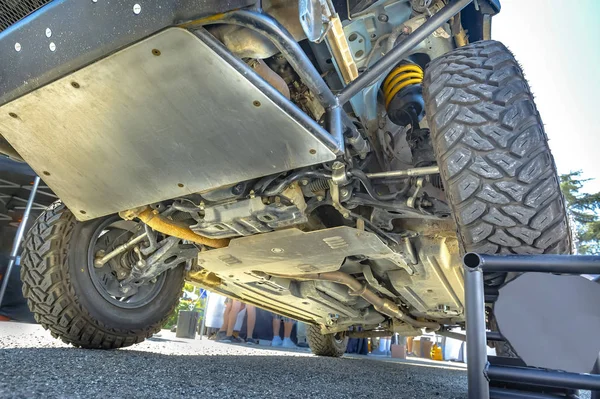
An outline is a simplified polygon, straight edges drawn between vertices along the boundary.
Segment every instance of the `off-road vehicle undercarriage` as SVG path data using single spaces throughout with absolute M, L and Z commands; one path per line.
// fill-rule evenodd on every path
M 338 356 L 344 352 L 346 332 L 354 325 L 371 335 L 414 335 L 464 324 L 464 289 L 460 255 L 466 251 L 492 254 L 568 253 L 571 246 L 564 207 L 545 133 L 528 85 L 514 56 L 500 43 L 491 40 L 491 16 L 499 11 L 499 2 L 491 0 L 327 0 L 127 1 L 37 0 L 0 4 L 0 18 L 6 29 L 0 33 L 0 116 L 1 152 L 29 164 L 61 199 L 39 218 L 25 239 L 22 266 L 23 291 L 38 321 L 64 341 L 86 348 L 115 348 L 138 343 L 158 330 L 177 302 L 184 280 L 312 325 L 309 334 L 314 353 Z M 506 274 L 485 276 L 490 295 L 507 279 Z

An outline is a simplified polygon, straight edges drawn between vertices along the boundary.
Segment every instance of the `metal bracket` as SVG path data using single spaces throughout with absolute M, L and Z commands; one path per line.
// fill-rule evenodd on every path
M 140 259 L 133 267 L 130 276 L 121 282 L 122 291 L 130 295 L 133 293 L 130 291 L 150 281 L 162 273 L 177 266 L 186 260 L 193 259 L 197 256 L 199 252 L 198 248 L 192 245 L 181 246 L 181 239 L 174 237 L 169 237 L 162 241 L 161 246 L 156 252 L 145 260 L 141 257 L 141 253 L 136 246 L 137 252 Z

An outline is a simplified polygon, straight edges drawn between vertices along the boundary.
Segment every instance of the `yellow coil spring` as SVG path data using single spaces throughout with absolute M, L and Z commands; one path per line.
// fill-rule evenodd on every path
M 416 84 L 421 84 L 423 79 L 423 71 L 417 64 L 403 64 L 393 69 L 384 81 L 382 86 L 384 94 L 386 108 L 390 103 L 399 91 L 408 86 Z

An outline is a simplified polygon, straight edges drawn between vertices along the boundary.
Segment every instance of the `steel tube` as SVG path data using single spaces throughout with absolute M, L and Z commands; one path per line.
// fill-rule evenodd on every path
M 328 109 L 326 114 L 327 118 L 327 127 L 330 133 L 334 138 L 337 142 L 340 148 L 344 148 L 344 133 L 345 129 L 342 116 L 343 114 L 343 110 L 340 106 L 336 106 Z
M 102 266 L 111 259 L 129 249 L 138 243 L 142 241 L 148 236 L 145 232 L 135 237 L 126 243 L 118 246 L 112 251 L 105 255 L 101 257 L 97 257 L 94 262 L 94 267 L 100 267 Z
M 227 23 L 246 27 L 263 35 L 271 41 L 286 58 L 303 82 L 318 99 L 325 108 L 331 108 L 337 106 L 337 99 L 303 50 L 286 28 L 269 15 L 260 12 L 245 10 L 236 10 L 194 22 L 198 25 L 205 25 Z
M 600 256 L 564 255 L 483 255 L 472 253 L 467 253 L 464 257 L 464 264 L 469 267 L 480 268 L 485 272 L 541 272 L 565 274 L 600 274 Z
M 485 312 L 483 277 L 481 269 L 468 267 L 465 265 L 466 331 L 467 343 L 468 391 L 468 399 L 489 399 L 489 384 L 485 376 L 485 371 L 487 364 Z
M 443 8 L 384 56 L 375 63 L 372 67 L 350 83 L 342 90 L 338 96 L 339 103 L 343 105 L 361 91 L 372 84 L 385 74 L 406 56 L 406 53 L 412 49 L 465 7 L 473 1 L 471 0 L 458 0 L 449 4 Z
M 393 178 L 398 177 L 419 176 L 435 174 L 439 174 L 439 166 L 430 166 L 428 167 L 414 168 L 403 170 L 382 172 L 372 173 L 367 173 L 366 176 L 371 179 L 380 178 Z
M 567 397 L 543 393 L 539 393 L 523 391 L 510 390 L 499 388 L 490 388 L 490 398 L 493 399 L 567 399 Z
M 519 383 L 530 384 L 549 387 L 577 389 L 592 390 L 600 390 L 600 375 L 582 374 L 530 368 L 494 366 L 489 366 L 487 370 L 487 375 L 490 380 Z
M 40 177 L 36 176 L 25 208 L 21 222 L 18 227 L 11 251 L 8 264 L 2 280 L 2 284 L 0 288 L 0 306 L 1 306 L 8 284 L 9 279 L 17 257 L 20 245 L 22 241 L 26 227 L 34 201 L 35 196 L 40 182 Z

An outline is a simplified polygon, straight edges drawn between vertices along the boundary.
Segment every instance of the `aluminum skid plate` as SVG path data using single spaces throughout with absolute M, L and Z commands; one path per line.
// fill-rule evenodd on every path
M 375 259 L 386 259 L 401 267 L 406 266 L 401 256 L 395 253 L 374 234 L 349 227 L 336 227 L 317 231 L 305 232 L 294 228 L 234 239 L 228 247 L 202 252 L 198 256 L 200 266 L 227 278 L 234 278 L 239 282 L 257 281 L 255 271 L 284 275 L 298 275 L 306 273 L 319 273 L 339 270 L 346 257 L 360 255 Z
M 253 82 L 260 78 L 252 72 L 232 66 L 190 31 L 178 28 L 170 28 L 0 107 L 0 132 L 74 213 L 79 220 L 86 220 L 147 204 L 292 169 L 335 160 L 331 143 L 326 144 L 327 132 L 277 92 L 264 93 Z

